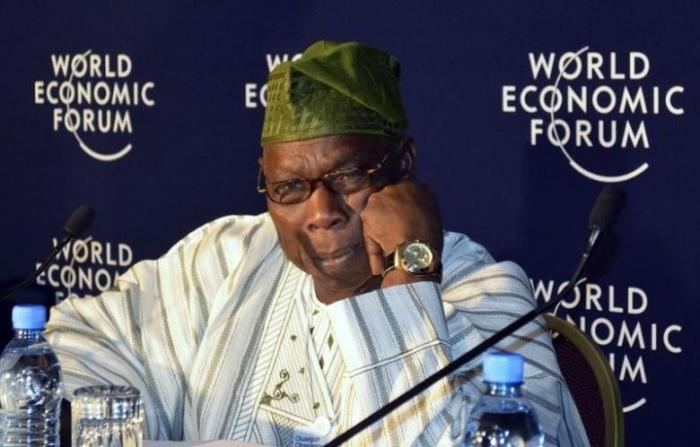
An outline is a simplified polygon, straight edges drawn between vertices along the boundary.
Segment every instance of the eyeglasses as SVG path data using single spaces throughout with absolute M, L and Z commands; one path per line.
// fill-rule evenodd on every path
M 373 175 L 381 169 L 390 154 L 388 152 L 379 163 L 370 169 L 356 168 L 350 168 L 337 170 L 313 179 L 292 179 L 266 184 L 262 168 L 259 169 L 257 192 L 266 194 L 271 201 L 281 204 L 295 204 L 300 203 L 308 199 L 315 188 L 315 184 L 320 181 L 330 190 L 344 195 L 353 193 L 370 186 L 373 180 Z

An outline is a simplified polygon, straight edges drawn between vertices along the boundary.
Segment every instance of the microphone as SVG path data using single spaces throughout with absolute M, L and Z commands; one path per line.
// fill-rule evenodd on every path
M 81 205 L 73 212 L 64 225 L 63 229 L 64 233 L 73 237 L 77 237 L 83 234 L 92 223 L 95 217 L 95 211 L 91 206 L 85 205 Z
M 63 226 L 63 236 L 60 242 L 55 246 L 46 259 L 35 271 L 19 283 L 5 290 L 0 292 L 0 302 L 31 285 L 40 274 L 44 272 L 49 265 L 55 258 L 63 247 L 70 241 L 84 233 L 92 223 L 95 217 L 95 212 L 93 208 L 87 205 L 81 205 L 74 211 Z
M 584 252 L 584 256 L 589 256 L 598 239 L 603 235 L 608 233 L 612 228 L 624 205 L 625 200 L 625 196 L 623 192 L 611 187 L 607 186 L 602 189 L 597 198 L 588 220 L 588 225 L 589 233 L 586 246 Z
M 593 250 L 602 236 L 610 232 L 624 204 L 625 195 L 622 191 L 606 186 L 598 195 L 589 218 L 589 233 L 585 249 L 580 261 L 571 279 L 567 285 L 556 297 L 525 314 L 482 342 L 471 350 L 463 354 L 392 401 L 388 403 L 328 443 L 325 447 L 336 447 L 348 441 L 354 436 L 378 421 L 440 380 L 452 373 L 528 323 L 541 314 L 550 310 L 564 298 L 575 286 L 581 275 Z

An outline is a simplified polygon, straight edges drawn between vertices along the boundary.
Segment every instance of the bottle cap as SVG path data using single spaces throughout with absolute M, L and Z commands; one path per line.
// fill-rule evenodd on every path
M 15 305 L 12 310 L 12 321 L 14 330 L 25 329 L 42 329 L 46 322 L 46 308 L 42 305 Z
M 484 381 L 491 383 L 516 384 L 523 382 L 523 357 L 517 354 L 505 352 L 493 352 L 486 355 L 483 365 L 484 373 Z

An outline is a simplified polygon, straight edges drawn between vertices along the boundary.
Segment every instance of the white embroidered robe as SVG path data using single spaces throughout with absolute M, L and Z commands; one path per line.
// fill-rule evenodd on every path
M 67 396 L 77 387 L 105 383 L 133 385 L 143 393 L 146 411 L 146 434 L 150 439 L 229 439 L 269 445 L 291 445 L 294 428 L 310 424 L 320 416 L 329 419 L 333 435 L 341 432 L 535 306 L 527 276 L 512 262 L 495 263 L 484 248 L 460 234 L 445 233 L 442 285 L 424 282 L 382 289 L 325 306 L 316 299 L 311 278 L 288 261 L 282 252 L 270 216 L 230 216 L 213 221 L 188 235 L 158 260 L 138 262 L 118 280 L 118 287 L 99 296 L 68 299 L 53 308 L 46 334 L 61 360 Z M 478 359 L 456 376 L 436 385 L 354 439 L 353 445 L 451 445 L 460 441 L 466 416 L 483 390 Z M 536 407 L 548 445 L 588 445 L 577 411 L 561 375 L 541 318 L 499 344 L 500 348 L 518 352 L 525 357 L 525 391 Z

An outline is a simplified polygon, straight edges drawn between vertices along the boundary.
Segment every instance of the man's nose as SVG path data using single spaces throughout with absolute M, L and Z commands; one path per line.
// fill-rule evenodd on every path
M 327 188 L 323 182 L 318 182 L 315 189 L 307 200 L 307 230 L 312 231 L 334 229 L 342 227 L 347 221 L 349 217 L 346 211 L 344 200 L 341 195 Z

